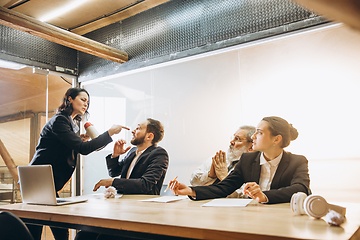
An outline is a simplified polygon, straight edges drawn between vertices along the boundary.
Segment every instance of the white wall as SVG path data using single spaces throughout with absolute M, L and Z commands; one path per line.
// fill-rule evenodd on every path
M 321 31 L 312 32 L 239 50 L 242 88 L 242 95 L 244 99 L 252 99 L 250 104 L 243 107 L 245 120 L 254 121 L 264 115 L 278 115 L 283 117 L 293 124 L 299 131 L 299 138 L 293 142 L 287 150 L 304 155 L 309 159 L 311 186 L 314 193 L 318 193 L 336 199 L 343 194 L 347 196 L 353 188 L 359 201 L 360 179 L 357 169 L 360 169 L 360 129 L 358 125 L 360 115 L 358 109 L 360 102 L 360 33 L 351 31 L 343 26 Z
M 167 149 L 170 156 L 170 164 L 165 183 L 177 175 L 180 182 L 188 183 L 192 171 L 199 165 L 219 149 L 226 150 L 231 135 L 240 125 L 249 124 L 256 126 L 262 117 L 273 115 L 280 116 L 286 119 L 298 129 L 300 137 L 285 150 L 304 155 L 309 159 L 312 192 L 324 194 L 328 197 L 336 197 L 333 189 L 344 188 L 355 188 L 360 191 L 360 181 L 356 169 L 360 169 L 360 129 L 357 124 L 360 115 L 356 109 L 360 101 L 360 43 L 360 34 L 340 26 L 275 40 L 223 53 L 142 71 L 112 77 L 107 80 L 84 84 L 91 96 L 90 110 L 91 114 L 90 121 L 101 122 L 105 117 L 110 122 L 129 125 L 132 129 L 147 116 L 160 120 L 165 125 L 165 138 L 159 145 Z M 101 178 L 108 178 L 103 157 L 111 151 L 111 147 L 84 158 L 84 175 L 85 193 L 89 193 L 93 185 Z M 123 103 L 104 112 L 100 104 L 92 103 L 103 98 L 117 99 Z M 130 141 L 130 132 L 121 136 Z M 117 118 L 112 111 L 118 112 L 122 117 Z M 103 126 L 102 131 L 110 126 Z M 90 164 L 93 170 L 89 169 Z

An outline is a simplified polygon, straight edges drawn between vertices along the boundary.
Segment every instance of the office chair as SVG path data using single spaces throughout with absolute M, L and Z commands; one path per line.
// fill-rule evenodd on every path
M 10 212 L 7 212 L 3 211 L 1 212 L 0 213 L 0 232 L 1 240 L 12 240 L 16 239 L 29 240 L 34 240 L 31 234 L 26 226 L 19 217 Z

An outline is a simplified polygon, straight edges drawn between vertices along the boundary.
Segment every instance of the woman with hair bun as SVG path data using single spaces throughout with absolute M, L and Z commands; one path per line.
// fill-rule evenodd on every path
M 291 141 L 296 139 L 298 135 L 297 130 L 290 124 L 286 120 L 279 117 L 272 116 L 263 118 L 258 125 L 256 131 L 252 136 L 254 152 L 242 154 L 239 162 L 235 167 L 234 171 L 218 184 L 209 186 L 189 187 L 175 180 L 169 182 L 170 188 L 175 195 L 186 195 L 195 200 L 200 200 L 226 197 L 245 183 L 244 190 L 245 194 L 261 203 L 279 203 L 290 202 L 293 193 L 302 192 L 309 194 L 310 190 L 309 187 L 310 181 L 308 171 L 308 160 L 303 156 L 284 151 Z

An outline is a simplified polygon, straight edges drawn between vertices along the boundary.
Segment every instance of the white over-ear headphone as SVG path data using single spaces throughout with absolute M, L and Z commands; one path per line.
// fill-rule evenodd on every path
M 303 192 L 299 192 L 294 194 L 293 195 L 290 202 L 291 210 L 297 214 L 297 215 L 306 214 L 312 217 L 316 218 L 320 218 L 324 216 L 331 210 L 337 212 L 343 216 L 345 216 L 346 212 L 346 208 L 339 206 L 330 204 L 322 197 L 318 195 L 312 195 L 308 196 L 304 193 Z

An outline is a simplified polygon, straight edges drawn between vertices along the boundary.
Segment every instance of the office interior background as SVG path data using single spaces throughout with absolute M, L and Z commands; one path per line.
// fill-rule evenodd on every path
M 123 20 L 85 34 L 89 38 L 129 53 L 129 61 L 121 64 L 83 53 L 0 24 L 1 59 L 3 63 L 14 65 L 0 68 L 0 138 L 17 165 L 27 165 L 31 159 L 41 128 L 53 114 L 67 88 L 74 86 L 84 87 L 90 94 L 90 120 L 99 132 L 107 130 L 114 123 L 126 125 L 134 129 L 139 122 L 149 117 L 160 120 L 165 125 L 165 137 L 159 144 L 169 152 L 170 162 L 165 183 L 177 176 L 180 182 L 188 183 L 192 171 L 219 150 L 227 150 L 232 134 L 242 125 L 257 125 L 262 117 L 273 115 L 285 118 L 299 131 L 299 137 L 285 150 L 306 156 L 309 162 L 312 193 L 323 195 L 329 201 L 360 201 L 360 183 L 357 171 L 360 166 L 360 147 L 357 106 L 360 102 L 359 92 L 360 88 L 360 33 L 342 24 L 330 21 L 293 3 L 284 0 L 260 1 L 237 0 L 215 1 L 196 1 L 172 0 Z M 93 186 L 100 178 L 108 178 L 104 157 L 113 150 L 111 144 L 104 149 L 81 158 L 73 183 L 69 185 L 66 194 L 83 194 L 92 193 Z M 1 189 L 5 191 L 14 188 L 4 163 L 0 162 L 2 176 Z M 131 133 L 123 131 L 116 139 L 123 138 L 130 142 Z

